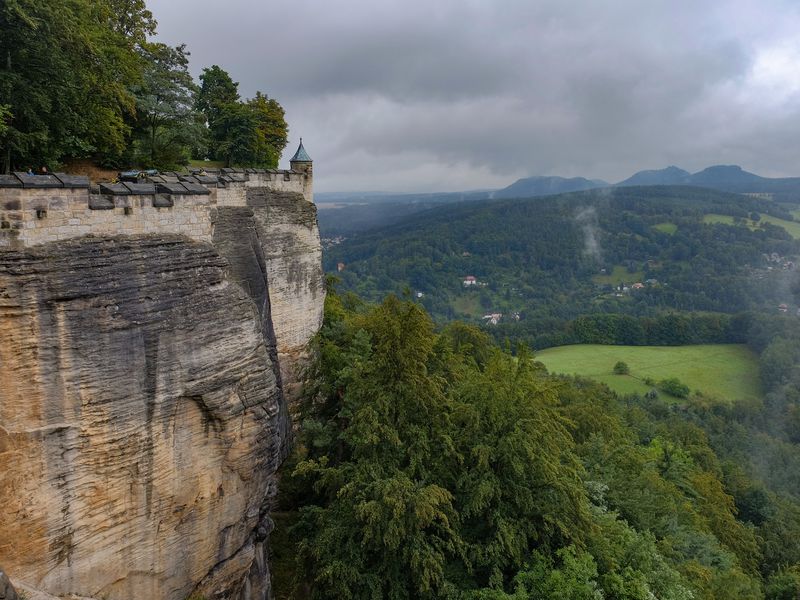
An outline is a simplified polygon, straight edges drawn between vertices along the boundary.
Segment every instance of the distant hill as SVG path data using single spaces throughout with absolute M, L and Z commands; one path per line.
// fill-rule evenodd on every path
M 493 197 L 498 199 L 511 198 L 520 198 L 551 195 L 570 192 L 581 191 L 610 186 L 607 182 L 600 180 L 590 180 L 582 177 L 566 178 L 555 176 L 535 176 L 518 180 L 509 186 L 494 193 Z
M 639 171 L 629 178 L 615 185 L 618 186 L 660 185 L 684 185 L 689 183 L 691 176 L 689 172 L 674 166 L 670 166 L 660 170 L 647 170 Z
M 695 185 L 722 186 L 749 184 L 753 184 L 761 186 L 776 181 L 783 181 L 779 179 L 771 180 L 743 170 L 739 165 L 714 165 L 692 175 L 691 176 L 689 182 Z M 800 182 L 800 178 L 796 181 Z
M 800 177 L 782 178 L 768 178 L 743 170 L 739 165 L 715 165 L 693 174 L 671 165 L 665 169 L 641 171 L 615 185 L 617 186 L 658 185 L 689 185 L 736 193 L 769 194 L 777 201 L 796 202 L 800 200 Z
M 768 178 L 743 170 L 739 165 L 714 165 L 693 174 L 675 166 L 670 166 L 663 169 L 639 171 L 627 179 L 612 185 L 619 187 L 663 185 L 673 185 L 694 186 L 735 193 L 770 194 L 774 200 L 788 202 L 800 202 L 800 177 L 782 178 Z M 518 180 L 511 185 L 494 193 L 492 197 L 500 199 L 527 198 L 594 189 L 611 186 L 607 182 L 600 180 L 590 180 L 582 177 L 566 178 L 554 176 L 536 176 Z

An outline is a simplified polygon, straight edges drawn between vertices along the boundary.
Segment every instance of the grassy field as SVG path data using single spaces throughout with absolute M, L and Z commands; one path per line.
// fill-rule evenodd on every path
M 728 344 L 724 345 L 703 345 L 668 347 L 642 346 L 572 345 L 548 349 L 537 353 L 537 357 L 552 373 L 576 374 L 592 378 L 606 384 L 620 394 L 645 393 L 651 388 L 642 382 L 647 376 L 657 381 L 666 378 L 677 377 L 693 391 L 700 390 L 704 395 L 733 400 L 761 398 L 762 394 L 756 355 L 743 345 Z M 612 371 L 614 364 L 619 361 L 627 363 L 630 369 L 630 375 L 615 375 Z
M 675 223 L 667 222 L 663 222 L 657 224 L 653 226 L 653 229 L 669 235 L 674 235 L 677 230 L 677 226 Z
M 485 311 L 480 304 L 480 296 L 476 293 L 469 293 L 460 295 L 453 299 L 451 303 L 453 308 L 456 312 L 465 314 L 475 318 L 479 318 L 488 311 Z
M 617 264 L 613 269 L 612 273 L 608 274 L 601 274 L 595 275 L 591 278 L 595 283 L 603 285 L 618 285 L 623 282 L 632 283 L 641 281 L 644 275 L 643 271 L 637 271 L 633 273 L 629 273 L 625 267 Z
M 794 239 L 800 239 L 800 222 L 789 221 L 771 216 L 762 214 L 760 220 L 784 228 Z M 721 223 L 730 225 L 734 225 L 734 218 L 728 215 L 712 214 L 708 214 L 703 217 L 703 222 L 708 223 Z M 752 229 L 758 228 L 758 223 L 748 219 L 744 222 Z

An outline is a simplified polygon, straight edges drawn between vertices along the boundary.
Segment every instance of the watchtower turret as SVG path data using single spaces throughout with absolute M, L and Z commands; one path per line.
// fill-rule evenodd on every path
M 290 166 L 291 170 L 301 172 L 305 174 L 304 181 L 304 196 L 308 201 L 313 202 L 313 162 L 303 146 L 302 139 L 300 137 L 300 144 L 295 154 L 290 160 Z

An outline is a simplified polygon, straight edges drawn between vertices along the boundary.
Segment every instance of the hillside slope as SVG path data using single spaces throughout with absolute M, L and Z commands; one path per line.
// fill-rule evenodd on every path
M 746 217 L 752 212 L 778 211 L 784 219 L 793 217 L 769 201 L 697 188 L 657 186 L 613 188 L 528 200 L 504 200 L 446 206 L 415 215 L 401 223 L 350 239 L 326 252 L 325 265 L 330 272 L 341 261 L 346 267 L 340 274 L 345 287 L 373 299 L 410 289 L 438 320 L 461 318 L 476 320 L 492 312 L 505 315 L 497 331 L 512 329 L 530 341 L 535 332 L 561 330 L 563 324 L 581 315 L 619 313 L 652 318 L 667 310 L 716 312 L 729 314 L 752 309 L 775 310 L 779 303 L 792 303 L 787 284 L 788 271 L 770 268 L 763 255 L 790 257 L 800 254 L 799 246 L 784 229 L 763 222 L 756 228 L 702 222 L 706 214 L 728 214 L 732 218 Z M 462 284 L 467 275 L 475 277 L 475 285 Z M 553 339 L 546 344 L 565 342 Z

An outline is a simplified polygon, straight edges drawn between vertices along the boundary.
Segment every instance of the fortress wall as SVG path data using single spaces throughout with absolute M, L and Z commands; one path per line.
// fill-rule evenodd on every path
M 266 187 L 273 191 L 280 192 L 294 192 L 303 194 L 307 201 L 313 202 L 311 179 L 303 173 L 287 171 L 275 171 L 264 174 L 260 174 L 250 175 L 250 180 L 244 184 L 248 187 Z
M 18 249 L 88 235 L 103 236 L 118 235 L 179 234 L 203 242 L 212 242 L 214 209 L 220 207 L 247 207 L 247 190 L 255 188 L 265 188 L 271 191 L 300 194 L 311 203 L 305 174 L 288 171 L 274 171 L 263 173 L 234 173 L 238 180 L 208 187 L 208 194 L 173 194 L 119 195 L 90 193 L 89 187 L 59 188 L 0 187 L 0 249 Z
M 237 185 L 224 188 L 217 188 L 212 190 L 212 194 L 215 198 L 217 207 L 240 207 L 246 205 L 246 187 L 243 185 Z
M 16 211 L 0 210 L 0 219 L 4 216 L 23 226 L 18 229 L 8 231 L 7 244 L 2 241 L 4 236 L 0 232 L 0 246 L 27 247 L 88 235 L 102 236 L 154 234 L 182 234 L 198 241 L 211 241 L 211 217 L 209 209 L 212 205 L 212 195 L 190 195 L 175 197 L 164 195 L 92 196 L 85 190 L 55 190 L 59 195 L 52 195 L 54 190 L 22 190 L 20 197 L 21 209 Z M 47 212 L 41 218 L 37 217 L 37 210 Z M 174 204 L 158 207 L 153 204 Z M 89 208 L 91 204 L 103 208 Z M 9 205 L 3 193 L 4 204 Z

